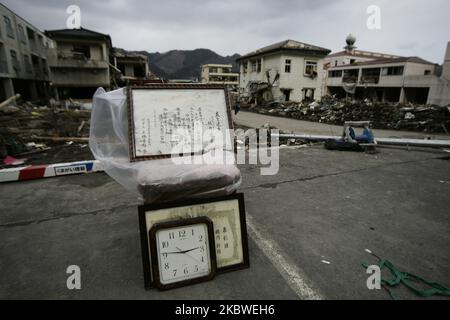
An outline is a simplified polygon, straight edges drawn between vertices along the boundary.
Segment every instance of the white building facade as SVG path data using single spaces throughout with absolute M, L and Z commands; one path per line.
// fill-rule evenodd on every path
M 206 64 L 201 66 L 201 82 L 207 84 L 220 84 L 236 86 L 239 84 L 239 74 L 232 72 L 232 64 Z
M 261 103 L 273 101 L 295 101 L 312 100 L 320 98 L 322 94 L 321 78 L 319 76 L 323 69 L 323 59 L 331 50 L 291 40 L 287 40 L 258 50 L 243 56 L 236 60 L 240 65 L 240 82 L 239 80 L 240 93 L 244 96 L 256 96 L 256 103 Z
M 401 103 L 432 104 L 446 106 L 450 104 L 450 43 L 448 44 L 443 65 L 434 64 L 418 57 L 404 57 L 380 53 L 355 50 L 354 43 L 356 39 L 351 35 L 346 39 L 347 45 L 343 51 L 332 54 L 324 58 L 323 91 L 331 95 L 335 95 L 340 98 L 350 95 L 358 100 L 367 99 L 375 101 Z

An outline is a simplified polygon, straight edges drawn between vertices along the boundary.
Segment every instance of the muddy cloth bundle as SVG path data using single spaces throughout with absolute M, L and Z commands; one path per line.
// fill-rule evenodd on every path
M 140 200 L 148 204 L 153 203 L 165 202 L 189 198 L 226 195 L 230 194 L 237 190 L 241 182 L 240 171 L 234 164 L 196 164 L 195 158 L 201 156 L 193 156 L 190 164 L 176 164 L 170 159 L 162 159 L 146 161 L 130 162 L 128 136 L 127 99 L 125 90 L 123 89 L 107 92 L 100 88 L 94 95 L 91 119 L 90 137 L 89 146 L 96 159 L 102 162 L 105 172 L 128 190 L 137 194 Z M 234 153 L 229 151 L 223 151 L 227 157 L 234 157 Z

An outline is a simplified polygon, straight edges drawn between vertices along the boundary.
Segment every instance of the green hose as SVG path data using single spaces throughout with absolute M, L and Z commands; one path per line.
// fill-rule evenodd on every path
M 409 289 L 419 296 L 424 297 L 430 297 L 436 295 L 445 296 L 450 297 L 450 288 L 447 288 L 435 282 L 430 281 L 423 278 L 422 277 L 398 270 L 389 260 L 379 259 L 379 267 L 381 271 L 386 268 L 391 272 L 392 277 L 388 279 L 381 279 L 381 283 L 383 287 L 387 290 L 391 298 L 394 300 L 396 299 L 390 288 L 393 288 L 401 284 L 405 285 Z M 426 285 L 430 287 L 429 289 L 422 290 L 414 286 L 412 282 L 421 283 Z M 363 267 L 367 269 L 369 265 L 364 263 Z

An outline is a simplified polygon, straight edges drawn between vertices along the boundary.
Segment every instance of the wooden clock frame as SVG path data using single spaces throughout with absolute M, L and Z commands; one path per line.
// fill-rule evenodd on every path
M 216 253 L 213 224 L 212 221 L 207 217 L 197 217 L 193 218 L 172 221 L 157 223 L 153 225 L 149 232 L 149 240 L 151 252 L 152 272 L 154 285 L 160 290 L 168 290 L 176 288 L 195 284 L 212 280 L 216 276 L 217 270 Z M 196 278 L 190 279 L 168 284 L 161 283 L 160 279 L 159 260 L 156 239 L 156 233 L 161 230 L 194 225 L 198 224 L 206 224 L 207 227 L 210 265 L 211 271 L 208 275 Z

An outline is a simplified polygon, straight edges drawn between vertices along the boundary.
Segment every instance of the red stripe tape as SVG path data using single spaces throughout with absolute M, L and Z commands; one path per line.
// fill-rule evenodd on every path
M 45 171 L 47 166 L 45 165 L 41 165 L 39 166 L 34 166 L 21 170 L 19 176 L 19 180 L 27 180 L 36 179 L 44 177 Z

